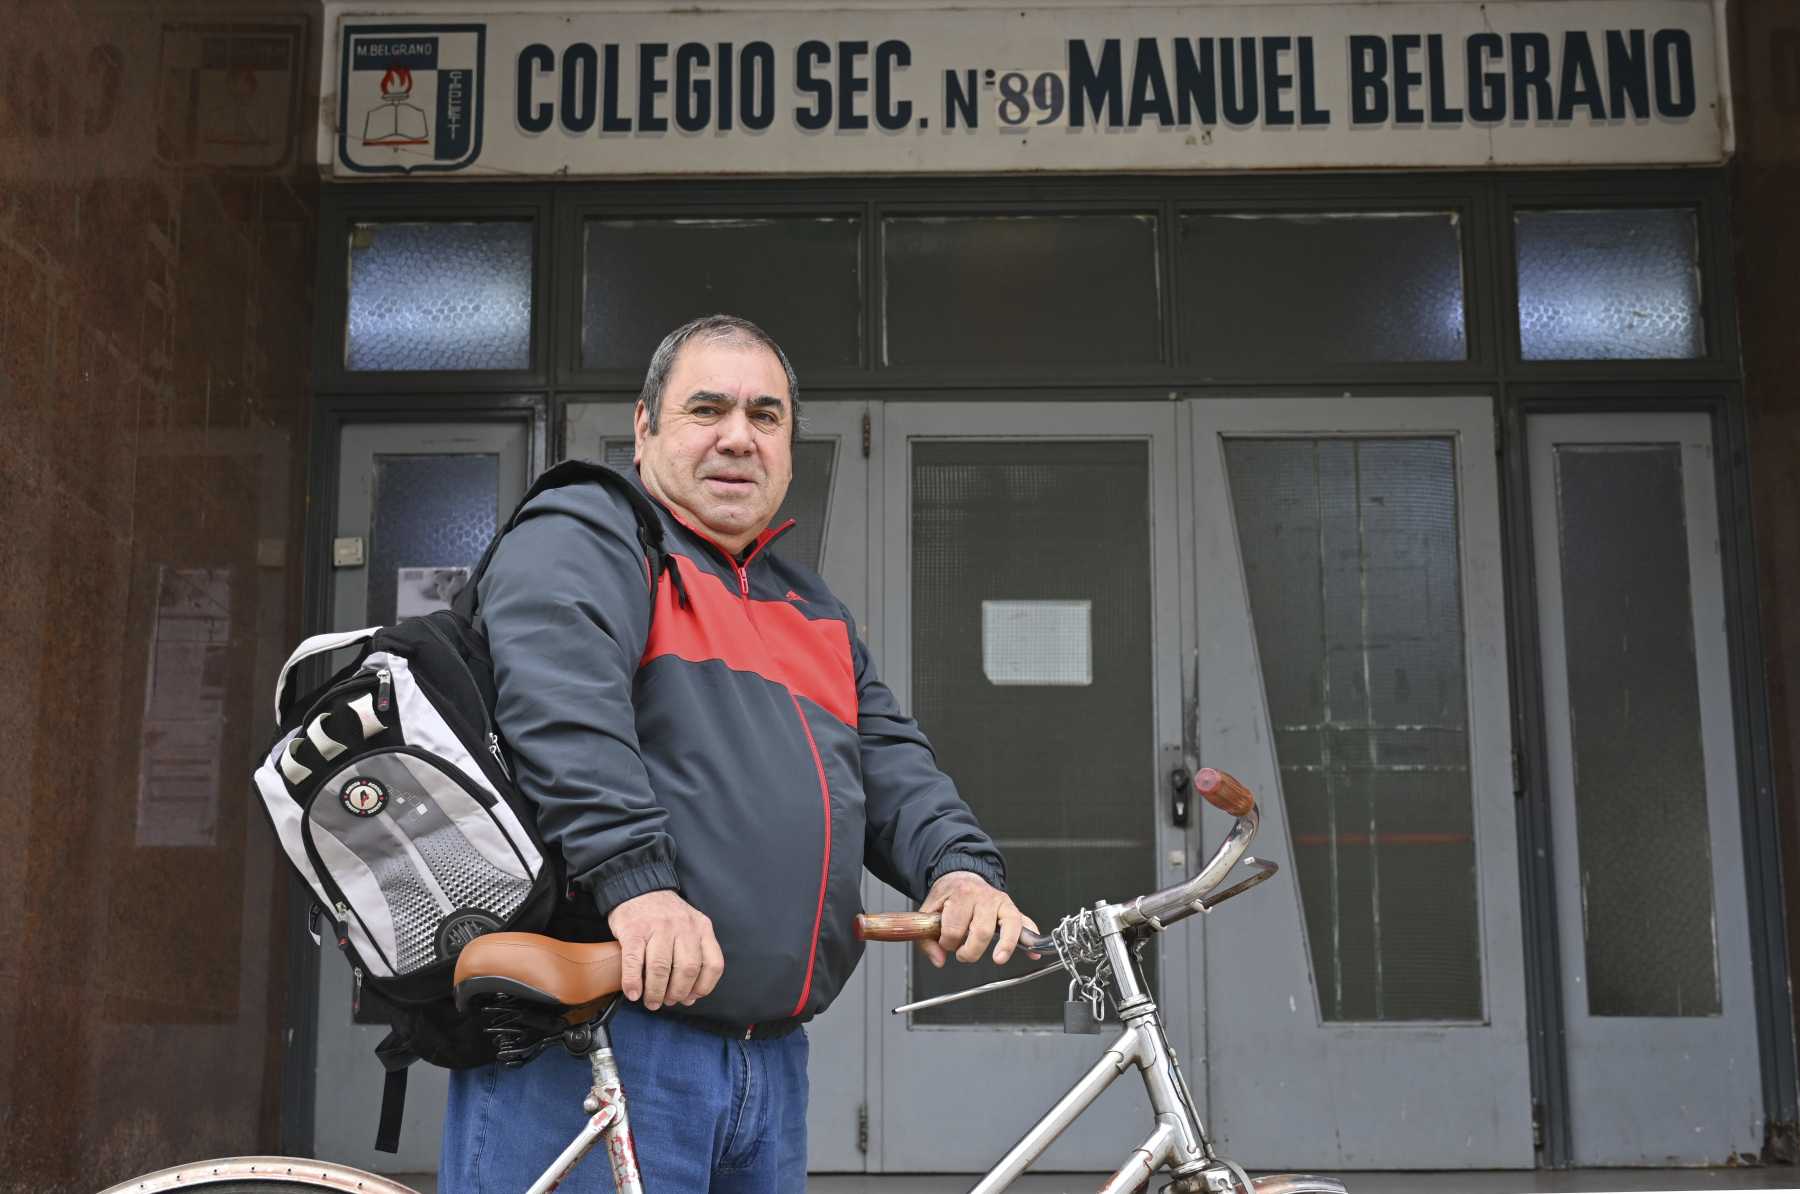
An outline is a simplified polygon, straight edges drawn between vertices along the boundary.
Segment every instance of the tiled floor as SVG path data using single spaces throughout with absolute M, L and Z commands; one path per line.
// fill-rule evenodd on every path
M 1338 1174 L 1353 1194 L 1600 1194 L 1617 1191 L 1621 1194 L 1758 1190 L 1800 1191 L 1800 1168 L 1724 1168 L 1718 1169 L 1561 1170 L 1433 1173 L 1426 1172 Z M 808 1183 L 806 1194 L 964 1194 L 975 1179 L 967 1175 L 815 1175 Z M 1018 1194 L 1078 1194 L 1096 1189 L 1105 1175 L 1061 1174 L 1031 1174 L 1011 1187 Z M 423 1194 L 437 1194 L 434 1176 L 407 1175 L 400 1178 Z
M 1800 1189 L 1800 1168 L 1762 1169 L 1652 1170 L 1588 1170 L 1430 1173 L 1356 1173 L 1333 1175 L 1343 1180 L 1353 1194 L 1592 1194 L 1618 1192 Z M 881 1176 L 819 1175 L 810 1180 L 806 1194 L 964 1194 L 975 1179 L 967 1176 Z M 1011 1188 L 1021 1194 L 1079 1194 L 1096 1189 L 1107 1175 L 1048 1174 L 1027 1176 Z

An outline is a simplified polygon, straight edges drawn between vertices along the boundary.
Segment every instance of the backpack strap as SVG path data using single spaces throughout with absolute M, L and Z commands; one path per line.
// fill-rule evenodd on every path
M 416 1057 L 401 1042 L 398 1032 L 392 1030 L 376 1047 L 375 1052 L 386 1070 L 376 1138 L 374 1145 L 375 1150 L 392 1154 L 397 1152 L 403 1118 L 410 1065 Z
M 479 604 L 478 588 L 501 540 L 521 519 L 527 506 L 542 493 L 574 484 L 595 483 L 609 487 L 624 496 L 632 507 L 637 522 L 638 538 L 649 568 L 652 604 L 660 577 L 665 570 L 671 575 L 684 605 L 687 604 L 685 588 L 664 547 L 663 525 L 655 507 L 645 495 L 622 474 L 598 462 L 571 458 L 558 463 L 539 475 L 506 522 L 495 535 L 472 572 L 467 583 L 454 599 L 452 609 L 473 621 Z

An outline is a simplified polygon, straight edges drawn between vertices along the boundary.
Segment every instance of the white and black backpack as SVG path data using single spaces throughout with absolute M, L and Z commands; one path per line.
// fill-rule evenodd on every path
M 485 638 L 475 620 L 478 584 L 500 539 L 516 522 L 525 504 L 545 490 L 576 483 L 608 484 L 631 500 L 653 584 L 668 566 L 658 517 L 646 498 L 622 476 L 595 463 L 567 460 L 543 474 L 490 544 L 452 608 L 400 620 L 393 625 L 315 636 L 300 643 L 276 682 L 277 738 L 253 778 L 278 840 L 330 924 L 352 968 L 355 1019 L 392 1026 L 376 1052 L 389 1072 L 376 1148 L 395 1151 L 408 1066 L 416 1058 L 453 1069 L 485 1064 L 496 1055 L 479 1022 L 456 1011 L 451 990 L 456 955 L 470 939 L 492 931 L 543 931 L 558 914 L 581 921 L 560 862 L 539 838 L 530 804 L 515 787 L 494 718 L 495 686 Z M 315 655 L 361 645 L 359 656 L 319 688 L 298 697 L 288 690 L 297 666 Z

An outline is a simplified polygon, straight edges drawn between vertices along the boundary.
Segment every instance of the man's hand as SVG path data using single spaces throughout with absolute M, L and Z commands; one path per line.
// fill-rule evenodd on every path
M 710 921 L 672 890 L 658 890 L 623 902 L 608 915 L 608 924 L 622 948 L 622 990 L 627 999 L 642 1002 L 644 1007 L 654 1011 L 665 1004 L 689 1006 L 712 991 L 722 974 L 725 964 Z
M 919 911 L 942 914 L 942 931 L 937 941 L 920 941 L 920 947 L 935 967 L 942 967 L 952 951 L 958 960 L 967 963 L 978 961 L 989 944 L 997 940 L 992 956 L 994 963 L 1003 965 L 1012 956 L 1024 926 L 1036 931 L 1036 924 L 1024 917 L 1008 895 L 994 888 L 974 872 L 954 871 L 942 875 L 932 886 Z

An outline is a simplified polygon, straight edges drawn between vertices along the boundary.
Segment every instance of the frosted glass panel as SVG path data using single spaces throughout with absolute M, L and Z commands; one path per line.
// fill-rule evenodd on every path
M 1007 856 L 1009 888 L 1020 905 L 1041 919 L 1154 888 L 1155 742 L 1153 737 L 1149 456 L 1143 441 L 911 441 L 911 445 L 911 643 L 914 711 L 942 766 Z M 990 680 L 983 609 L 997 604 L 1017 610 L 1028 603 L 1085 607 L 1091 643 L 1091 683 L 997 684 Z M 914 1025 L 1060 1025 L 1066 985 L 1049 980 L 913 1015 Z M 990 961 L 934 969 L 909 950 L 913 998 L 944 994 L 1002 976 Z
M 581 355 L 583 368 L 643 371 L 664 335 L 697 316 L 723 311 L 750 319 L 776 339 L 804 380 L 811 367 L 857 365 L 862 337 L 862 220 L 847 216 L 817 217 L 588 220 L 584 225 Z
M 1565 638 L 1588 1004 L 1594 1016 L 1698 1016 L 1720 1014 L 1707 808 L 1680 449 L 1674 444 L 1562 445 L 1555 448 Z
M 358 225 L 351 234 L 349 273 L 350 287 L 345 366 L 358 371 L 427 370 L 515 370 L 529 368 L 532 317 L 533 225 L 523 221 L 471 223 L 387 223 Z
M 1321 1014 L 1328 1021 L 1479 1020 L 1483 1012 L 1454 445 L 1448 438 L 1231 439 L 1225 452 L 1244 568 Z
M 889 365 L 1043 366 L 1057 364 L 1147 365 L 1161 359 L 1161 329 L 1158 219 L 1148 214 L 1096 214 L 1073 216 L 912 216 L 887 218 L 882 224 L 885 300 L 881 361 Z
M 1517 212 L 1515 219 L 1521 354 L 1528 360 L 1695 358 L 1705 353 L 1695 212 L 1686 208 Z
M 1460 232 L 1455 212 L 1334 214 L 1189 214 L 1179 224 L 1183 361 L 1216 369 L 1464 359 L 1467 354 Z
M 400 569 L 472 568 L 496 531 L 498 514 L 499 457 L 492 454 L 465 454 L 380 454 L 376 455 L 368 583 L 368 614 L 371 624 L 386 624 L 394 621 Z

